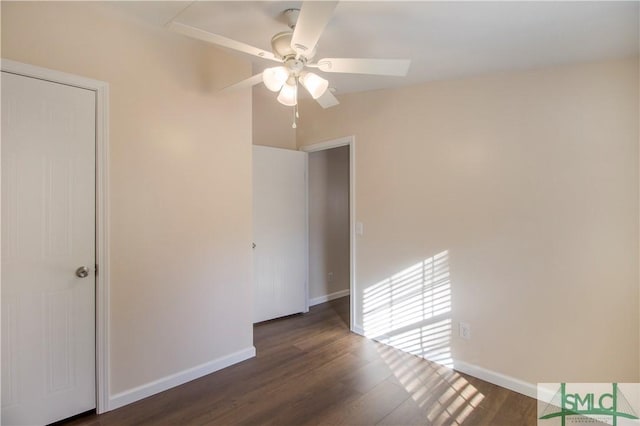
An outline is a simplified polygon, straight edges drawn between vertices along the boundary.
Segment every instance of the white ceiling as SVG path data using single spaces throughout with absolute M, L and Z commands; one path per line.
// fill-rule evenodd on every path
M 579 2 L 540 1 L 536 2 L 510 2 L 344 1 L 339 4 L 319 43 L 317 57 L 410 58 L 412 62 L 407 78 L 334 74 L 325 74 L 332 86 L 340 93 L 404 86 L 427 81 L 462 77 L 496 71 L 524 69 L 637 55 L 639 51 L 640 1 L 618 2 L 607 1 Z M 109 5 L 154 25 L 162 26 L 178 14 L 178 21 L 270 51 L 270 36 L 288 29 L 282 15 L 284 9 L 300 6 L 301 2 L 239 1 L 155 2 L 109 2 Z M 252 61 L 256 72 L 274 64 L 269 61 L 239 53 Z

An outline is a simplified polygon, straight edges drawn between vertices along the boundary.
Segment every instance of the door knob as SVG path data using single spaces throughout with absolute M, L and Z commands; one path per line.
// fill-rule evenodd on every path
M 89 274 L 89 269 L 85 266 L 81 266 L 75 271 L 75 275 L 80 278 L 84 278 L 88 276 Z

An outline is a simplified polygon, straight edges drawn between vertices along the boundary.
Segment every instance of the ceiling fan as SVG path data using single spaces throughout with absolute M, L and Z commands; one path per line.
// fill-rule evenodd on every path
M 328 73 L 345 73 L 396 76 L 406 76 L 411 61 L 406 59 L 324 58 L 313 62 L 318 41 L 331 17 L 338 1 L 304 1 L 300 9 L 288 9 L 284 12 L 291 30 L 275 34 L 271 40 L 272 52 L 267 51 L 172 20 L 168 25 L 169 30 L 188 36 L 265 59 L 281 63 L 281 65 L 266 69 L 262 72 L 228 87 L 222 90 L 246 88 L 263 82 L 270 91 L 279 92 L 277 99 L 281 104 L 295 107 L 293 127 L 296 127 L 298 88 L 300 83 L 324 109 L 340 104 L 329 88 L 328 81 L 307 69 L 316 69 Z

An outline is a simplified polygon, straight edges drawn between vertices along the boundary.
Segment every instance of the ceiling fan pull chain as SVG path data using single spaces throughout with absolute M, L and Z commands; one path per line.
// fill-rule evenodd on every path
M 294 111 L 293 117 L 293 121 L 292 128 L 296 129 L 297 127 L 297 121 L 298 113 L 297 106 L 296 104 L 293 108 L 293 113 Z

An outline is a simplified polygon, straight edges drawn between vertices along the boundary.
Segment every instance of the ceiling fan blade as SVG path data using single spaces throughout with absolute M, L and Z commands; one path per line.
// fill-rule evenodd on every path
M 272 53 L 241 42 L 208 32 L 204 30 L 188 25 L 177 22 L 170 22 L 167 26 L 170 30 L 193 38 L 201 40 L 241 52 L 262 58 L 280 62 Z
M 324 29 L 329 21 L 338 2 L 336 1 L 305 1 L 302 5 L 296 24 L 292 38 L 291 47 L 299 54 L 309 53 L 313 51 Z
M 345 73 L 366 74 L 396 76 L 406 76 L 410 65 L 411 61 L 407 59 L 375 59 L 353 58 L 322 58 L 315 64 L 309 64 L 307 66 L 316 67 L 322 71 L 332 73 Z
M 238 90 L 251 87 L 262 82 L 263 82 L 262 72 L 251 77 L 234 84 L 221 89 L 221 92 L 226 92 Z
M 317 98 L 316 100 L 320 106 L 325 109 L 328 108 L 338 105 L 339 103 L 338 99 L 336 98 L 330 90 L 326 90 L 324 94 Z

